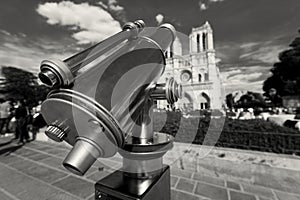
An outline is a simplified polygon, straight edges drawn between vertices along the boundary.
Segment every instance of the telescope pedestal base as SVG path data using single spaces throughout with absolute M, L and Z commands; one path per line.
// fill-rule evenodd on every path
M 152 199 L 159 200 L 170 200 L 170 167 L 165 165 L 160 173 L 155 175 L 150 178 L 143 179 L 126 176 L 124 171 L 116 171 L 99 181 L 95 185 L 95 200 L 154 200 Z

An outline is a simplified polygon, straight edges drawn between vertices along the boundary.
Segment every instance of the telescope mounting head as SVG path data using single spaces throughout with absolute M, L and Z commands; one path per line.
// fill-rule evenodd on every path
M 150 170 L 147 165 L 156 170 L 162 169 L 162 156 L 172 147 L 173 137 L 166 134 L 153 132 L 153 100 L 166 100 L 170 104 L 174 104 L 182 95 L 182 88 L 172 77 L 163 84 L 157 84 L 158 79 L 164 71 L 165 65 L 164 51 L 169 47 L 176 37 L 175 28 L 169 24 L 164 24 L 152 31 L 150 35 L 145 34 L 145 23 L 141 20 L 124 24 L 122 31 L 103 41 L 73 56 L 62 61 L 55 59 L 42 61 L 39 77 L 44 84 L 53 89 L 48 95 L 47 99 L 43 102 L 41 111 L 45 120 L 49 126 L 45 132 L 47 136 L 57 142 L 64 141 L 74 146 L 63 162 L 64 166 L 75 174 L 83 175 L 99 157 L 111 157 L 118 152 L 124 157 L 123 168 L 131 174 L 137 174 L 141 176 L 151 176 Z

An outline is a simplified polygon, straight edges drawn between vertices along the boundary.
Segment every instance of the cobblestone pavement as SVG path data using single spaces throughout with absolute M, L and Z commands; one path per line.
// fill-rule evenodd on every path
M 107 161 L 100 160 L 92 166 L 85 176 L 81 177 L 72 174 L 65 170 L 61 164 L 63 159 L 68 152 L 68 148 L 64 145 L 38 141 L 28 143 L 23 146 L 18 145 L 8 137 L 2 137 L 0 140 L 0 200 L 40 200 L 44 199 L 53 200 L 90 200 L 94 199 L 94 183 L 114 170 L 106 166 L 108 164 L 116 167 L 120 166 L 121 159 L 117 157 L 105 160 Z M 238 181 L 235 179 L 226 179 L 187 170 L 180 170 L 175 166 L 171 166 L 171 174 L 172 200 L 201 200 L 205 199 L 218 200 L 300 200 L 300 190 L 289 193 L 285 190 L 281 191 L 280 187 L 274 189 L 274 187 L 264 187 L 246 182 Z

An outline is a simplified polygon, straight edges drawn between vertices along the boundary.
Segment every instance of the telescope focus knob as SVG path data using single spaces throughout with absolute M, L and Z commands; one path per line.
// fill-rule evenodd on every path
M 139 28 L 144 28 L 146 26 L 144 21 L 142 20 L 138 20 L 134 21 L 134 24 Z
M 48 127 L 45 132 L 46 135 L 51 139 L 57 142 L 62 142 L 68 131 L 68 128 L 62 129 L 64 128 L 61 128 L 57 122 L 56 122 L 52 124 L 48 126 Z
M 157 84 L 151 95 L 152 98 L 158 100 L 167 100 L 168 103 L 172 105 L 173 104 L 179 100 L 177 99 L 181 99 L 182 97 L 182 85 L 177 83 L 174 79 L 175 78 L 169 78 L 166 82 L 166 83 Z

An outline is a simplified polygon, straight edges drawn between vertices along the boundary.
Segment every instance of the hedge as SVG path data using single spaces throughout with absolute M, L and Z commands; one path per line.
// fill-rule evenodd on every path
M 205 145 L 212 145 L 221 147 L 225 147 L 254 150 L 269 152 L 300 155 L 300 132 L 292 128 L 282 127 L 270 122 L 259 119 L 247 120 L 230 119 L 226 117 L 211 117 L 210 114 L 200 115 L 197 116 L 193 115 L 189 118 L 184 118 L 180 112 L 167 112 L 165 113 L 154 113 L 154 130 L 157 131 L 167 133 L 176 137 L 174 141 L 198 144 L 203 144 L 205 140 Z

